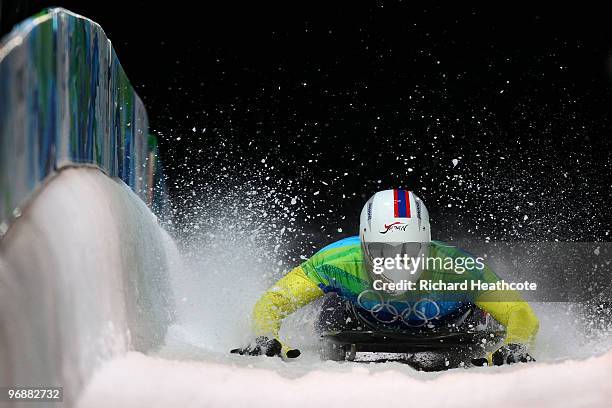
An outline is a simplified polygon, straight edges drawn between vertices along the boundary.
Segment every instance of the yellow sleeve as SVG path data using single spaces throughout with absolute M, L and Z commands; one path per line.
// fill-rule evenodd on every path
M 479 296 L 475 303 L 478 307 L 487 312 L 501 324 L 505 326 L 506 330 L 505 344 L 518 343 L 528 345 L 532 344 L 539 329 L 539 322 L 537 317 L 528 303 L 522 299 L 518 293 L 510 291 L 488 291 Z
M 313 282 L 307 277 L 301 266 L 298 266 L 278 281 L 270 289 L 265 292 L 255 305 L 252 314 L 253 328 L 255 335 L 259 336 L 264 335 L 269 337 L 278 338 L 278 334 L 283 319 L 303 306 L 324 295 L 324 292 Z

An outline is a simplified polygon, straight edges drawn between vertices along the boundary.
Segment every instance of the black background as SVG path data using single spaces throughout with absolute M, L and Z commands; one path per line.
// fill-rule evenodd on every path
M 47 6 L 60 5 L 99 22 L 113 43 L 123 67 L 147 107 L 152 131 L 158 135 L 170 193 L 178 209 L 193 200 L 203 200 L 210 189 L 255 179 L 290 196 L 300 195 L 304 208 L 300 223 L 304 228 L 327 233 L 323 241 L 355 232 L 356 218 L 365 199 L 376 190 L 393 187 L 411 188 L 423 197 L 430 211 L 437 236 L 472 235 L 481 238 L 536 240 L 610 240 L 611 166 L 610 134 L 612 25 L 606 10 L 523 7 L 516 5 L 483 9 L 455 6 L 418 8 L 400 1 L 315 4 L 308 2 L 211 4 L 197 7 L 192 3 L 47 1 L 3 2 L 0 20 L 3 35 L 16 22 Z

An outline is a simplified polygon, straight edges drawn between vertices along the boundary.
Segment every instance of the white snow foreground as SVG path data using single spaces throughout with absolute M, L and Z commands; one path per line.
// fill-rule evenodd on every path
M 242 357 L 249 363 L 223 364 L 195 361 L 173 361 L 132 352 L 123 357 L 110 361 L 95 375 L 77 405 L 82 408 L 111 406 L 124 407 L 243 407 L 247 406 L 268 407 L 360 407 L 364 406 L 391 407 L 400 406 L 471 407 L 487 406 L 496 407 L 587 407 L 608 406 L 612 400 L 612 352 L 585 360 L 554 363 L 517 364 L 511 367 L 477 368 L 466 370 L 452 370 L 439 375 L 411 371 L 407 368 L 396 363 L 381 371 L 371 365 L 350 363 L 325 363 L 325 369 L 315 369 L 297 378 L 287 378 L 275 370 L 254 368 L 264 357 Z M 337 369 L 327 370 L 329 364 L 335 365 Z

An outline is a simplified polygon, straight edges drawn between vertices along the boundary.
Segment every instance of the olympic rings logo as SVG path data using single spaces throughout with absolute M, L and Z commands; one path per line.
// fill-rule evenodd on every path
M 390 301 L 385 300 L 379 292 L 369 289 L 360 293 L 357 299 L 358 305 L 363 309 L 369 312 L 378 322 L 385 323 L 392 323 L 397 321 L 398 319 L 408 326 L 413 327 L 423 327 L 429 322 L 440 316 L 441 310 L 439 305 L 433 300 L 426 298 L 422 298 L 416 302 L 400 301 L 393 301 L 393 303 L 405 304 L 406 308 L 400 313 L 397 307 L 393 305 Z M 434 313 L 426 314 L 429 305 L 433 305 Z M 384 319 L 383 312 L 391 316 L 391 319 Z M 373 303 L 375 306 L 367 306 L 364 302 Z M 372 293 L 374 297 L 367 298 Z M 418 321 L 415 325 L 414 320 Z

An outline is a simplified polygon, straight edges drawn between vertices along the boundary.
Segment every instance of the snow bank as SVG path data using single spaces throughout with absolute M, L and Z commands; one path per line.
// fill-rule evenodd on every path
M 200 362 L 186 362 L 170 361 L 134 353 L 108 363 L 96 375 L 78 405 L 82 408 L 112 406 L 144 407 L 148 408 L 173 406 L 188 407 L 214 406 L 235 407 L 253 406 L 262 407 L 308 407 L 321 406 L 354 407 L 371 406 L 392 407 L 396 406 L 475 407 L 481 406 L 504 407 L 536 406 L 541 407 L 582 407 L 607 406 L 612 399 L 612 351 L 602 356 L 580 361 L 567 361 L 560 364 L 522 364 L 508 368 L 482 368 L 466 370 L 455 370 L 433 376 L 429 373 L 407 374 L 399 364 L 388 365 L 385 371 L 372 370 L 380 365 L 359 365 L 348 363 L 329 363 L 298 378 L 288 378 L 273 370 Z M 259 357 L 245 358 L 256 365 Z M 421 374 L 429 376 L 431 380 L 413 377 Z M 327 366 L 334 365 L 336 369 Z
M 171 265 L 174 248 L 150 210 L 123 182 L 109 178 L 99 170 L 88 168 L 67 168 L 52 178 L 26 208 L 0 243 L 0 361 L 0 385 L 56 385 L 64 387 L 64 399 L 69 403 L 74 400 L 99 363 L 131 348 L 146 351 L 160 344 L 171 319 L 166 276 Z

